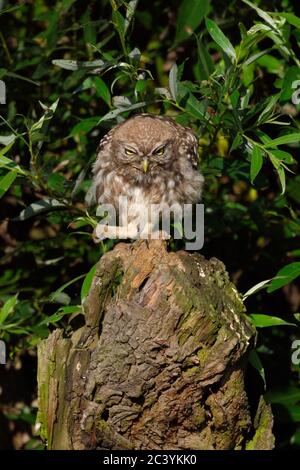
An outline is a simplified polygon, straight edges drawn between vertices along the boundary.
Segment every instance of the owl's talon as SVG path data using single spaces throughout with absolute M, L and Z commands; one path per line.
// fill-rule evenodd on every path
M 93 231 L 92 236 L 94 243 L 99 243 L 107 238 L 107 236 L 108 226 L 104 225 L 98 224 Z
M 95 229 L 92 234 L 92 238 L 94 243 L 97 244 L 98 244 L 106 238 L 104 237 L 100 237 L 95 233 Z

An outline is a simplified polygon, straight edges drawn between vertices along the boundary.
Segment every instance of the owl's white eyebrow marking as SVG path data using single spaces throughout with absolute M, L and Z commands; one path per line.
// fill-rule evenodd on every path
M 119 140 L 118 143 L 124 147 L 125 150 L 126 148 L 135 152 L 136 153 L 138 153 L 138 149 L 136 145 L 134 143 L 128 142 L 121 140 Z

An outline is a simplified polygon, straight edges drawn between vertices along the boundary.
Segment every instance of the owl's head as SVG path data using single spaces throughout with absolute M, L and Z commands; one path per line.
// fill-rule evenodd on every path
M 203 179 L 198 170 L 197 138 L 191 129 L 186 128 L 167 117 L 148 114 L 140 114 L 126 120 L 109 131 L 101 140 L 98 149 L 96 162 L 93 167 L 94 178 L 93 189 L 96 199 L 101 202 L 109 202 L 116 193 L 121 194 L 124 189 L 128 190 L 131 184 L 137 184 L 149 188 L 152 184 L 157 196 L 168 186 L 174 187 L 177 182 L 187 182 L 180 190 L 186 197 L 187 201 L 195 200 L 200 196 Z
M 126 121 L 116 128 L 111 142 L 113 155 L 119 164 L 126 165 L 137 174 L 144 175 L 152 175 L 159 172 L 163 168 L 170 168 L 176 149 L 176 141 L 177 133 L 171 122 L 158 116 L 146 115 L 138 115 Z

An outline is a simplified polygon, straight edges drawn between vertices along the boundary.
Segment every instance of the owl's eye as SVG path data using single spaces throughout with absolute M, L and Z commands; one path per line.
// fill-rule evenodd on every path
M 158 156 L 162 156 L 163 155 L 165 151 L 165 147 L 161 147 L 154 151 L 154 154 Z
M 133 150 L 129 148 L 125 148 L 125 154 L 129 156 L 131 156 L 137 153 Z

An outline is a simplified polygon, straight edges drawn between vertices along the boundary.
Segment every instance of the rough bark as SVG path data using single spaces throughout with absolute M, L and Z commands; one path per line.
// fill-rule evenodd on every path
M 255 417 L 252 421 L 244 384 L 244 376 L 248 353 L 254 343 L 256 333 L 247 318 L 243 304 L 222 263 L 216 259 L 205 260 L 201 255 L 184 252 L 168 252 L 163 241 L 144 242 L 139 240 L 132 245 L 120 243 L 99 261 L 91 289 L 84 306 L 85 326 L 65 338 L 63 330 L 56 330 L 39 346 L 38 365 L 38 384 L 39 406 L 38 420 L 41 424 L 41 434 L 52 449 L 272 449 L 274 442 L 272 431 L 272 413 L 262 398 Z

